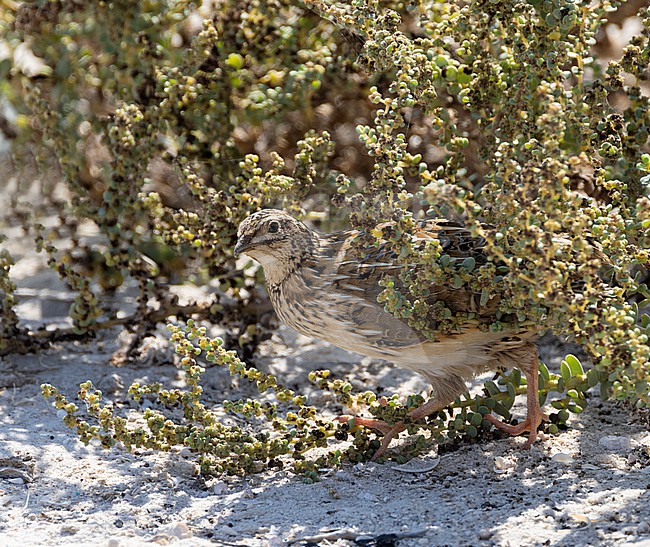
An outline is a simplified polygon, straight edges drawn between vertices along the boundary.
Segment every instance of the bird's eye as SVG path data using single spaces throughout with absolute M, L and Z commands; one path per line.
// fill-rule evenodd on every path
M 279 230 L 279 224 L 277 221 L 273 221 L 269 223 L 268 232 L 269 233 L 277 233 Z

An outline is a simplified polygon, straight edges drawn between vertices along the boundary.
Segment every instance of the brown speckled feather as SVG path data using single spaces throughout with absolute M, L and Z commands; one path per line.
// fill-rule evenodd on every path
M 533 342 L 537 335 L 537 330 L 486 332 L 471 324 L 463 326 L 458 333 L 441 335 L 436 342 L 429 341 L 403 321 L 394 317 L 376 299 L 382 289 L 378 283 L 387 273 L 396 277 L 402 265 L 395 264 L 395 256 L 387 245 L 370 248 L 363 260 L 356 259 L 352 251 L 352 240 L 359 232 L 349 231 L 326 235 L 318 234 L 284 212 L 271 210 L 253 214 L 240 225 L 236 253 L 245 252 L 260 262 L 264 268 L 270 298 L 281 320 L 302 334 L 330 342 L 345 349 L 373 357 L 389 360 L 400 366 L 420 373 L 432 383 L 434 397 L 447 404 L 466 389 L 464 382 L 479 373 L 502 366 L 513 367 L 537 349 Z M 444 220 L 425 221 L 418 230 L 417 237 L 439 239 L 444 253 L 454 257 L 473 257 L 479 265 L 486 262 L 482 239 L 473 237 L 466 229 Z M 498 303 L 494 298 L 482 309 L 478 303 L 479 297 L 468 288 L 431 287 L 431 300 L 443 300 L 452 311 L 469 311 L 489 315 Z
M 386 244 L 367 249 L 364 260 L 357 260 L 352 255 L 352 241 L 358 231 L 347 231 L 321 237 L 318 262 L 332 262 L 337 265 L 337 274 L 341 278 L 333 284 L 333 288 L 343 291 L 354 291 L 365 294 L 365 298 L 375 303 L 383 288 L 378 283 L 387 275 L 395 276 L 398 291 L 402 289 L 397 277 L 403 265 L 397 263 L 397 256 Z M 442 253 L 454 258 L 462 258 L 472 257 L 477 265 L 485 264 L 488 260 L 483 252 L 484 242 L 482 238 L 473 237 L 468 230 L 449 221 L 437 219 L 421 222 L 415 234 L 418 239 L 437 238 L 441 245 Z M 492 318 L 498 304 L 497 298 L 490 300 L 484 306 L 480 306 L 480 295 L 464 286 L 457 289 L 440 285 L 430 287 L 429 302 L 443 301 L 453 313 L 471 312 L 483 316 Z

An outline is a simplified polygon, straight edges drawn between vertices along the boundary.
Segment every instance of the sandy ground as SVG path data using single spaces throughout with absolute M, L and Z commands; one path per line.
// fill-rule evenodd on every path
M 127 404 L 124 394 L 131 381 L 159 380 L 178 387 L 182 377 L 172 364 L 114 367 L 109 360 L 121 342 L 110 332 L 91 345 L 68 343 L 37 355 L 7 356 L 0 363 L 0 545 L 104 545 L 113 547 L 150 544 L 197 545 L 403 545 L 650 545 L 650 433 L 614 405 L 593 400 L 588 411 L 572 420 L 570 430 L 537 443 L 531 451 L 521 450 L 524 440 L 511 438 L 464 446 L 437 459 L 435 451 L 401 468 L 393 462 L 346 465 L 325 472 L 320 481 L 312 485 L 288 471 L 274 471 L 244 478 L 197 476 L 191 453 L 181 449 L 165 455 L 142 450 L 132 454 L 119 449 L 108 451 L 81 444 L 61 422 L 56 410 L 40 394 L 39 384 L 47 380 L 73 395 L 79 383 L 90 378 L 111 399 Z M 379 363 L 373 363 L 283 330 L 266 347 L 260 362 L 293 384 L 310 369 L 330 366 L 335 374 L 349 373 L 355 382 L 374 377 L 389 391 L 395 388 L 405 392 L 425 386 L 416 377 Z M 216 402 L 245 389 L 220 369 L 209 369 L 205 376 L 206 400 Z M 547 342 L 547 353 L 555 347 Z
M 172 362 L 169 346 L 162 338 L 151 340 L 151 359 L 120 368 L 111 363 L 111 357 L 125 342 L 116 332 L 106 332 L 91 344 L 66 343 L 37 354 L 0 357 L 0 546 L 51 545 L 133 546 L 150 544 L 187 546 L 216 545 L 276 546 L 293 545 L 427 546 L 432 545 L 650 545 L 650 435 L 646 426 L 610 403 L 601 403 L 595 394 L 587 411 L 571 419 L 569 431 L 538 441 L 531 451 L 522 450 L 523 438 L 507 438 L 461 446 L 458 450 L 438 456 L 435 451 L 400 468 L 394 462 L 357 464 L 324 471 L 320 481 L 310 485 L 286 469 L 242 478 L 197 476 L 193 455 L 184 448 L 165 455 L 142 450 L 130 454 L 119 448 L 107 452 L 94 445 L 84 446 L 62 422 L 55 408 L 40 395 L 40 384 L 48 381 L 73 396 L 79 383 L 90 379 L 110 399 L 122 405 L 124 413 L 143 411 L 124 394 L 132 381 L 160 381 L 169 386 L 182 387 L 182 376 Z M 257 365 L 278 375 L 283 384 L 306 391 L 308 370 L 330 368 L 337 377 L 350 379 L 355 384 L 404 394 L 426 390 L 426 383 L 415 375 L 301 337 L 284 327 L 261 349 Z M 19 262 L 12 271 L 22 299 L 18 310 L 26 324 L 58 323 L 71 303 L 61 284 L 15 229 L 7 228 L 7 245 Z M 253 395 L 249 388 L 220 369 L 209 368 L 204 377 L 206 403 L 216 405 L 225 398 Z M 548 338 L 541 347 L 541 358 L 554 369 L 568 349 Z M 341 410 L 330 399 L 315 397 L 314 402 L 333 415 Z

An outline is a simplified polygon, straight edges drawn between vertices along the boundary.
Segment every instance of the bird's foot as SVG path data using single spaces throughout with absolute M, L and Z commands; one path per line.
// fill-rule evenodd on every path
M 388 434 L 393 427 L 385 421 L 377 419 L 364 418 L 348 415 L 342 415 L 336 419 L 341 423 L 349 423 L 352 429 L 355 429 L 359 426 L 377 430 L 384 434 Z
M 380 431 L 384 435 L 380 446 L 371 459 L 371 461 L 374 461 L 385 453 L 391 441 L 407 428 L 401 421 L 394 425 L 389 424 L 383 420 L 367 418 L 363 418 L 347 415 L 342 415 L 337 418 L 340 423 L 351 423 L 352 428 L 360 426 Z
M 492 415 L 487 415 L 484 417 L 493 424 L 497 428 L 511 435 L 516 436 L 520 435 L 525 432 L 529 432 L 528 439 L 524 446 L 527 449 L 531 448 L 537 437 L 537 429 L 542 422 L 550 418 L 540 410 L 538 411 L 532 412 L 532 417 L 530 412 L 526 419 L 522 422 L 516 425 L 507 424 Z
M 399 435 L 399 433 L 406 429 L 406 425 L 400 421 L 392 427 L 389 431 L 385 433 L 379 448 L 374 454 L 371 459 L 372 462 L 379 458 L 384 454 L 392 440 Z

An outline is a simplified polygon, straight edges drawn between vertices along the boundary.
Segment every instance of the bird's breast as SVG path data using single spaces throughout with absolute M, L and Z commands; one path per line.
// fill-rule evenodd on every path
M 281 284 L 269 287 L 270 298 L 277 313 L 282 322 L 304 335 L 326 341 L 346 350 L 374 358 L 387 360 L 406 368 L 420 372 L 421 367 L 432 360 L 429 351 L 431 344 L 422 343 L 422 338 L 404 321 L 394 317 L 372 298 L 357 291 L 342 291 L 338 282 L 320 278 L 311 279 L 307 276 L 291 275 Z
M 270 298 L 275 310 L 282 322 L 304 335 L 329 341 L 329 333 L 339 330 L 338 325 L 343 319 L 341 315 L 341 310 L 344 303 L 342 298 L 335 295 L 320 283 L 306 280 L 300 274 L 291 274 L 282 283 L 268 287 Z

